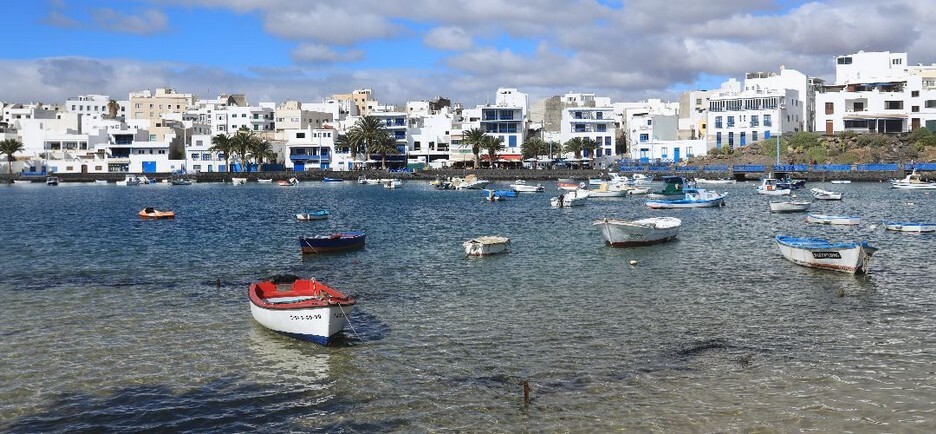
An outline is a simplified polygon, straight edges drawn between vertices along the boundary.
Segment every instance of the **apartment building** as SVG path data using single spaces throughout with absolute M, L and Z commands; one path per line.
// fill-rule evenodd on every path
M 563 101 L 566 107 L 562 111 L 559 140 L 562 144 L 574 138 L 590 139 L 597 144 L 594 155 L 590 155 L 587 151 L 583 153 L 583 157 L 609 160 L 614 158 L 616 145 L 616 122 L 614 110 L 609 97 L 597 97 L 593 94 L 576 94 L 570 93 L 563 96 Z

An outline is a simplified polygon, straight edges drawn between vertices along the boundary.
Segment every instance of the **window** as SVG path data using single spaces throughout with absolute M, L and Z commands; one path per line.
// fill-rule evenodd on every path
M 702 104 L 702 100 L 701 98 L 697 98 L 696 101 L 696 105 L 700 105 Z
M 722 116 L 716 116 L 715 119 L 715 128 L 717 129 L 721 129 L 722 127 Z
M 834 103 L 832 102 L 826 102 L 825 105 L 825 114 L 829 115 L 834 114 Z
M 911 92 L 911 96 L 914 97 L 919 97 L 919 91 L 914 90 L 914 91 Z
M 728 135 L 728 145 L 729 149 L 733 149 L 734 147 L 734 134 L 733 132 L 729 132 Z
M 772 126 L 772 120 L 771 118 L 772 116 L 768 114 L 765 114 L 764 117 L 763 121 L 763 125 L 768 127 L 771 126 Z
M 305 132 L 299 132 L 297 133 L 296 134 L 296 138 L 305 138 Z
M 717 132 L 716 135 L 716 147 L 720 148 L 722 144 L 722 134 L 721 132 Z
M 926 109 L 927 108 L 936 108 L 936 100 L 926 100 L 924 105 Z
M 606 132 L 607 130 L 607 126 L 604 124 L 598 124 L 596 127 L 596 131 L 599 132 Z
M 648 119 L 647 121 L 647 125 L 650 126 L 652 125 L 652 119 Z
M 915 113 L 919 112 L 919 106 L 912 106 L 911 109 L 911 111 Z
M 898 110 L 903 109 L 903 101 L 885 101 L 885 109 L 892 110 Z
M 727 127 L 729 127 L 730 128 L 735 126 L 734 117 L 735 116 L 727 116 Z
M 201 155 L 197 153 L 193 153 L 192 155 L 191 153 L 191 158 L 193 161 L 197 161 L 199 159 L 199 155 Z
M 902 63 L 902 59 L 896 58 L 894 59 L 892 59 L 892 64 L 895 65 L 900 65 Z
M 668 148 L 666 147 L 662 147 L 661 150 L 661 158 L 663 159 L 667 159 L 668 157 Z
M 841 65 L 845 65 L 853 63 L 852 62 L 852 58 L 850 57 L 843 57 L 845 56 L 837 58 L 837 64 Z
M 751 121 L 750 125 L 753 127 L 755 127 L 759 126 L 759 116 L 757 115 L 751 115 Z
M 603 120 L 603 112 L 596 112 L 595 115 L 595 119 L 601 120 L 602 118 Z
M 649 141 L 649 134 L 643 133 L 644 134 L 640 134 L 639 139 L 640 142 L 643 143 Z
M 757 142 L 758 140 L 758 132 L 756 131 L 752 131 L 751 134 L 751 138 L 752 142 Z
M 581 111 L 575 111 L 573 115 L 574 119 L 583 119 L 583 116 Z

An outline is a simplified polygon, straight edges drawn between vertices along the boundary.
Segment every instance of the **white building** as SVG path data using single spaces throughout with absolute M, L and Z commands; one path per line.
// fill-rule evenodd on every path
M 244 128 L 255 133 L 268 133 L 272 134 L 275 128 L 275 109 L 268 106 L 250 106 L 244 107 L 232 106 L 228 106 L 221 110 L 216 110 L 213 117 L 212 126 L 212 135 L 225 134 L 232 135 L 236 133 L 239 129 Z
M 286 140 L 282 148 L 283 158 L 286 168 L 299 172 L 316 169 L 329 170 L 347 170 L 351 168 L 349 162 L 352 158 L 349 153 L 340 157 L 335 154 L 335 141 L 337 130 L 330 128 L 310 128 L 303 130 L 286 130 Z
M 191 138 L 190 145 L 186 146 L 185 152 L 186 156 L 183 170 L 188 173 L 202 173 L 227 172 L 224 155 L 210 149 L 213 147 L 212 136 L 207 134 L 195 135 Z M 237 161 L 230 161 L 234 163 Z
M 797 71 L 781 67 L 781 73 L 750 73 L 746 74 L 743 90 L 721 92 L 710 96 L 707 120 L 706 139 L 710 147 L 719 148 L 725 146 L 731 149 L 744 146 L 776 135 L 805 130 L 810 111 L 807 107 L 813 99 L 808 77 Z
M 693 157 L 701 157 L 707 155 L 707 145 L 705 140 L 701 139 L 695 140 L 659 140 L 636 144 L 631 148 L 630 159 L 645 163 L 677 163 L 688 160 Z
M 410 115 L 409 119 L 410 125 L 409 129 L 408 164 L 420 163 L 428 165 L 434 162 L 433 166 L 446 166 L 450 164 L 450 148 L 453 124 L 453 118 L 446 108 L 435 114 L 429 114 L 428 107 L 425 114 L 418 110 L 416 115 Z
M 610 163 L 615 158 L 616 136 L 616 117 L 610 98 L 604 97 L 597 97 L 593 94 L 567 93 L 562 98 L 565 107 L 562 111 L 562 117 L 560 125 L 559 143 L 562 144 L 574 138 L 590 139 L 596 143 L 597 147 L 594 155 L 589 155 L 586 151 L 582 156 L 586 158 L 595 158 L 596 164 L 600 164 L 597 160 L 604 160 L 605 164 Z
M 936 65 L 907 67 L 907 53 L 875 52 L 861 52 L 836 57 L 836 82 L 832 85 L 826 85 L 823 92 L 817 95 L 817 107 L 816 122 L 818 128 L 829 135 L 844 131 L 883 133 L 900 133 L 914 130 L 921 127 L 936 130 Z

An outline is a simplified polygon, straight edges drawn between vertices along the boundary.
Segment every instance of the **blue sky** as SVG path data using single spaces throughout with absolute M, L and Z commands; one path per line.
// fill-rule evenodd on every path
M 649 98 L 676 99 L 681 91 L 702 88 L 713 89 L 729 77 L 741 78 L 748 71 L 778 71 L 781 65 L 830 80 L 833 56 L 865 50 L 908 52 L 911 64 L 936 62 L 936 47 L 925 40 L 925 31 L 936 18 L 930 0 L 829 0 L 809 2 L 798 0 L 513 0 L 346 0 L 339 2 L 309 0 L 14 0 L 4 4 L 7 41 L 0 63 L 5 78 L 0 83 L 0 102 L 60 101 L 78 94 L 107 94 L 125 100 L 128 92 L 167 86 L 208 99 L 222 93 L 245 93 L 251 102 L 292 100 L 313 101 L 358 88 L 370 88 L 383 105 L 444 96 L 469 106 L 490 100 L 498 87 L 516 87 L 534 100 L 568 92 L 587 92 L 610 97 L 615 101 L 636 101 Z

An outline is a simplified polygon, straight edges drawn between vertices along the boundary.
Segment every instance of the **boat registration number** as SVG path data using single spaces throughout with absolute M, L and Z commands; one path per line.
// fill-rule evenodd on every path
M 812 252 L 814 259 L 841 259 L 841 256 L 839 252 Z
M 319 314 L 309 314 L 307 315 L 290 315 L 290 320 L 310 320 L 321 319 L 321 315 Z

